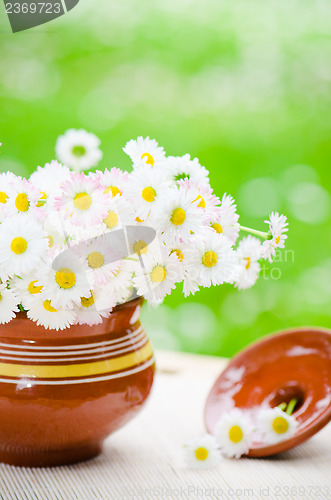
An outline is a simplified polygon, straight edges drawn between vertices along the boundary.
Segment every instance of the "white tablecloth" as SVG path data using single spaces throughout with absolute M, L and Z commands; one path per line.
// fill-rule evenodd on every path
M 189 439 L 204 432 L 202 413 L 206 396 L 216 376 L 224 368 L 225 361 L 217 358 L 157 352 L 158 371 L 152 394 L 147 404 L 137 418 L 107 440 L 103 454 L 94 460 L 77 465 L 47 469 L 26 469 L 0 465 L 0 498 L 5 500 L 20 499 L 58 499 L 65 500 L 177 498 L 186 499 L 221 498 L 247 499 L 331 499 L 331 424 L 306 443 L 293 450 L 272 458 L 258 459 L 223 460 L 216 468 L 200 471 L 188 470 L 182 460 L 182 445 Z

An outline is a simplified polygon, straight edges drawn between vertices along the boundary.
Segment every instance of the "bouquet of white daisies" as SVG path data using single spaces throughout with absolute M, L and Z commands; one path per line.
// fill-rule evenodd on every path
M 272 260 L 277 247 L 283 248 L 287 229 L 286 217 L 277 213 L 271 214 L 266 233 L 241 227 L 233 198 L 225 193 L 221 200 L 214 194 L 209 181 L 208 172 L 196 158 L 167 156 L 155 140 L 140 137 L 127 143 L 123 151 L 130 156 L 133 166 L 132 172 L 125 172 L 115 167 L 101 171 L 85 173 L 84 171 L 96 166 L 102 156 L 98 138 L 83 130 L 69 130 L 57 140 L 56 151 L 58 160 L 37 168 L 28 180 L 9 172 L 0 174 L 0 323 L 8 323 L 21 309 L 32 320 L 46 328 L 60 330 L 75 324 L 97 324 L 110 315 L 114 306 L 141 295 L 152 304 L 158 304 L 182 281 L 184 295 L 194 294 L 201 287 L 229 283 L 240 289 L 251 287 L 258 278 L 261 258 Z M 252 233 L 238 241 L 240 230 Z

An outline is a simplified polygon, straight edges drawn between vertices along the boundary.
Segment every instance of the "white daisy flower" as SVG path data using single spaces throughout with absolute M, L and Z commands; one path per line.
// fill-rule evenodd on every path
M 92 285 L 105 285 L 118 270 L 119 266 L 118 263 L 118 259 L 122 257 L 114 246 L 114 245 L 109 244 L 109 237 L 101 236 L 97 236 L 99 237 L 87 240 L 71 248 L 72 251 L 78 255 L 84 261 L 88 271 L 88 278 Z
M 143 269 L 137 269 L 136 275 L 133 279 L 134 286 L 137 288 L 138 295 L 142 295 L 147 299 L 153 301 L 160 301 L 175 288 L 175 283 L 182 281 L 182 271 L 178 264 L 178 260 L 175 254 L 168 255 L 168 253 L 163 247 L 158 253 L 148 254 L 142 257 L 143 263 Z
M 76 320 L 77 324 L 87 324 L 91 326 L 102 323 L 103 318 L 107 318 L 110 316 L 113 306 L 115 306 L 116 302 L 114 302 L 112 297 L 104 293 L 104 289 L 97 287 L 90 291 L 88 296 L 80 298 L 80 307 L 75 309 L 77 316 Z
M 110 195 L 105 195 L 102 189 L 97 182 L 86 176 L 82 173 L 71 174 L 70 180 L 63 184 L 62 189 L 62 194 L 55 199 L 55 208 L 58 209 L 64 218 L 69 218 L 72 224 L 81 226 L 85 228 L 98 224 L 106 217 L 108 204 L 110 199 Z
M 43 287 L 43 292 L 47 298 L 51 297 L 52 301 L 52 306 L 58 309 L 63 308 L 73 309 L 75 303 L 79 303 L 81 297 L 87 297 L 90 293 L 90 286 L 87 277 L 87 269 L 74 253 L 68 250 L 59 255 L 53 262 L 52 267 L 46 265 L 38 271 L 39 282 Z
M 239 216 L 236 212 L 236 206 L 234 200 L 230 195 L 224 194 L 220 207 L 216 208 L 214 212 L 215 214 L 214 218 L 211 219 L 210 225 L 215 232 L 219 234 L 222 234 L 228 238 L 235 244 L 239 234 Z
M 5 213 L 6 204 L 7 204 L 10 194 L 11 187 L 14 182 L 15 184 L 15 182 L 17 178 L 15 175 L 10 172 L 5 172 L 7 173 L 1 173 L 0 176 L 0 221 L 2 220 Z
M 287 237 L 284 233 L 288 231 L 288 227 L 287 218 L 285 215 L 281 215 L 277 212 L 272 212 L 269 220 L 264 221 L 269 225 L 269 229 L 271 238 L 263 242 L 262 246 L 263 248 L 263 258 L 268 259 L 271 263 L 273 257 L 275 253 L 276 248 L 284 248 Z
M 164 175 L 158 170 L 153 169 L 149 164 L 136 170 L 131 174 L 126 191 L 126 197 L 132 204 L 135 210 L 135 214 L 142 220 L 146 220 L 155 208 L 162 195 L 164 198 L 169 190 L 169 182 L 164 180 Z
M 260 240 L 250 235 L 249 235 L 240 240 L 236 253 L 238 258 L 239 270 L 238 277 L 235 286 L 239 289 L 246 289 L 254 285 L 258 278 L 260 270 L 260 265 L 258 261 L 262 255 L 262 245 Z
M 177 188 L 169 189 L 166 197 L 161 200 L 154 214 L 152 222 L 155 229 L 162 233 L 165 240 L 176 238 L 181 238 L 185 243 L 191 238 L 193 233 L 200 233 L 204 231 L 206 221 L 205 214 L 197 207 L 199 200 L 194 200 L 191 193 L 187 193 L 182 187 Z
M 42 257 L 45 253 L 47 248 L 47 238 L 40 224 L 31 218 L 21 218 L 20 215 L 6 219 L 0 226 L 0 268 L 10 276 L 18 275 L 29 272 L 38 266 Z
M 116 230 L 124 227 L 128 225 L 134 224 L 134 220 L 133 207 L 123 196 L 117 195 L 107 201 L 107 209 L 102 221 L 102 231 Z
M 8 191 L 8 199 L 6 205 L 6 217 L 12 217 L 16 215 L 25 215 L 23 216 L 31 215 L 39 220 L 43 215 L 43 211 L 40 207 L 39 201 L 40 197 L 40 192 L 26 179 L 20 177 L 16 177 L 15 181 L 11 182 Z
M 62 135 L 58 137 L 55 148 L 57 157 L 61 163 L 79 172 L 96 166 L 102 158 L 102 153 L 99 148 L 100 144 L 99 138 L 93 134 L 81 129 L 77 130 L 73 129 L 69 129 Z
M 253 428 L 249 418 L 244 412 L 237 408 L 234 409 L 222 415 L 219 420 L 216 427 L 215 435 L 217 442 L 221 449 L 222 454 L 228 457 L 238 458 L 249 451 L 252 443 Z
M 43 326 L 45 329 L 62 330 L 67 328 L 76 322 L 76 313 L 72 310 L 61 308 L 55 308 L 53 304 L 53 300 L 48 298 L 42 293 L 35 296 L 35 297 L 29 304 L 29 308 L 27 311 L 27 317 L 38 324 L 38 326 Z
M 133 163 L 134 168 L 140 167 L 147 164 L 153 167 L 157 167 L 163 165 L 165 161 L 165 153 L 163 147 L 158 146 L 158 144 L 155 140 L 148 137 L 144 138 L 140 136 L 135 140 L 131 140 L 124 146 L 123 150 L 131 159 Z
M 191 440 L 185 445 L 184 450 L 184 457 L 188 467 L 196 469 L 203 469 L 213 467 L 219 463 L 221 458 L 217 443 L 214 437 L 210 435 L 206 435 L 204 436 L 195 438 Z
M 70 179 L 70 171 L 68 167 L 64 166 L 55 160 L 53 160 L 49 163 L 46 163 L 44 167 L 38 166 L 36 171 L 31 174 L 29 181 L 32 185 L 40 191 L 39 201 L 36 206 L 42 206 L 46 203 L 52 202 L 59 193 L 62 184 Z
M 190 180 L 186 178 L 186 179 L 178 181 L 178 184 L 184 188 L 186 192 L 190 192 L 194 201 L 198 201 L 197 207 L 201 209 L 206 215 L 206 219 L 212 219 L 214 215 L 217 211 L 220 200 L 213 192 L 213 191 L 209 185 L 204 185 L 200 186 L 200 183 Z
M 190 278 L 195 280 L 198 284 L 206 287 L 223 284 L 224 282 L 233 283 L 238 271 L 236 256 L 230 241 L 225 237 L 214 232 L 206 228 L 204 236 L 195 240 L 195 244 L 190 248 L 189 255 L 189 264 L 188 268 Z
M 272 444 L 289 439 L 294 436 L 298 426 L 298 422 L 293 415 L 289 415 L 285 412 L 276 407 L 277 408 L 261 409 L 258 416 L 258 429 L 263 435 L 264 444 Z
M 168 157 L 166 163 L 165 168 L 168 178 L 174 181 L 178 181 L 182 180 L 187 179 L 194 183 L 197 183 L 201 188 L 209 185 L 209 173 L 207 169 L 200 164 L 197 158 L 192 159 L 188 153 L 183 156 L 179 157 Z
M 41 293 L 43 287 L 38 281 L 36 271 L 32 271 L 31 273 L 27 274 L 23 274 L 20 276 L 16 276 L 12 279 L 9 280 L 9 285 L 11 290 L 15 296 L 18 303 L 22 303 L 24 309 L 28 309 L 30 304 L 32 300 L 34 300 L 36 295 Z
M 20 312 L 17 304 L 17 299 L 11 290 L 7 289 L 6 284 L 0 284 L 0 324 L 4 324 L 10 322 L 16 315 L 15 313 Z
M 109 170 L 105 168 L 104 172 L 98 171 L 94 174 L 97 181 L 104 189 L 105 194 L 111 193 L 113 197 L 117 195 L 121 195 L 125 192 L 126 186 L 129 180 L 129 176 L 128 172 L 125 172 L 118 168 L 114 167 Z M 93 174 L 88 174 L 92 176 Z
M 133 281 L 132 279 L 134 274 L 137 270 L 141 269 L 140 263 L 131 260 L 123 259 L 116 262 L 116 269 L 113 273 L 105 289 L 105 294 L 115 298 L 115 297 L 119 296 L 123 297 L 127 295 L 126 290 L 131 290 L 133 286 Z

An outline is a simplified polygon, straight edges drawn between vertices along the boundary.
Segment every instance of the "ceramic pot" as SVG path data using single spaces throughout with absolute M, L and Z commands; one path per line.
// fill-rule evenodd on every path
M 0 326 L 0 461 L 17 466 L 49 466 L 67 464 L 89 459 L 101 453 L 103 439 L 134 417 L 145 401 L 151 389 L 155 369 L 152 348 L 139 321 L 142 299 L 136 299 L 115 308 L 111 316 L 100 324 L 90 327 L 86 325 L 76 325 L 62 331 L 47 330 L 31 321 L 22 312 L 9 324 Z

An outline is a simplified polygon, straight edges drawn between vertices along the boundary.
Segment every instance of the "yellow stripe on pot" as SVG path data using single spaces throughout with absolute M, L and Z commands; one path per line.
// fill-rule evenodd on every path
M 30 377 L 50 379 L 55 378 L 65 378 L 91 376 L 114 372 L 132 367 L 149 359 L 153 353 L 149 341 L 145 346 L 138 350 L 129 354 L 115 358 L 96 362 L 79 364 L 57 365 L 28 365 L 20 364 L 0 363 L 0 376 L 13 377 L 17 378 L 26 377 Z

